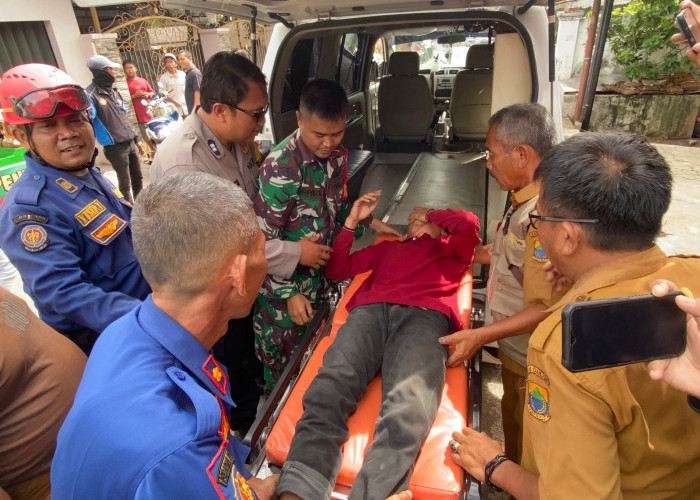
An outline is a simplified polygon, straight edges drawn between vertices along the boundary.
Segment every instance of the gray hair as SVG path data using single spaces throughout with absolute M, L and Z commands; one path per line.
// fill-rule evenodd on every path
M 259 228 L 252 204 L 245 191 L 231 182 L 203 172 L 188 172 L 162 178 L 149 186 L 140 193 L 135 203 L 131 220 L 134 249 L 144 276 L 153 289 L 166 285 L 189 295 L 203 291 L 227 259 L 236 254 L 248 254 L 252 248 L 259 233 Z
M 497 124 L 496 138 L 502 145 L 506 152 L 510 153 L 514 147 L 520 144 L 528 144 L 542 158 L 556 143 L 556 132 L 553 120 L 544 106 L 537 103 L 518 103 L 503 108 L 492 115 L 489 121 L 489 128 Z

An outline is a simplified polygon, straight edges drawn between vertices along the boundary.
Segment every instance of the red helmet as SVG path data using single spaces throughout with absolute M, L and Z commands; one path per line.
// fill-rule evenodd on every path
M 88 108 L 89 100 L 84 90 L 69 76 L 64 72 L 50 65 L 35 63 L 17 65 L 6 71 L 0 79 L 0 104 L 3 118 L 8 125 L 21 125 L 70 115 Z

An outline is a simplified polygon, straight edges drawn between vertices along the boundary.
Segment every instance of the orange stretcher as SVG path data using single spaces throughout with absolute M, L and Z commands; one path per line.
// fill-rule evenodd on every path
M 471 426 L 471 413 L 466 410 L 471 407 L 470 394 L 466 366 L 460 366 L 455 368 L 447 368 L 445 385 L 439 410 L 416 462 L 410 485 L 414 499 L 459 499 L 464 483 L 464 471 L 451 460 L 448 445 L 453 431 L 462 429 L 466 424 Z M 321 366 L 324 353 L 333 341 L 339 328 L 345 321 L 348 315 L 346 304 L 371 272 L 367 271 L 353 279 L 333 315 L 331 333 L 320 340 L 295 384 L 266 441 L 266 457 L 270 463 L 281 467 L 286 459 L 295 430 L 296 423 L 303 413 L 302 396 Z M 343 445 L 343 460 L 336 482 L 335 492 L 347 494 L 362 464 L 365 452 L 371 443 L 381 403 L 381 373 L 369 385 L 366 393 L 358 405 L 357 411 L 347 420 L 351 438 Z M 459 308 L 464 325 L 469 325 L 471 306 L 472 276 L 470 268 L 465 275 L 459 288 Z

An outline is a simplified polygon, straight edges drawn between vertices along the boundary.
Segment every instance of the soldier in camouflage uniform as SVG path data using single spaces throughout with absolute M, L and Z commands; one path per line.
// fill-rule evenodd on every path
M 259 223 L 267 239 L 297 241 L 315 236 L 320 245 L 330 245 L 350 208 L 344 201 L 346 197 L 346 150 L 340 146 L 344 133 L 349 106 L 344 90 L 334 81 L 317 79 L 307 83 L 301 94 L 300 111 L 297 111 L 298 129 L 278 145 L 261 165 L 259 191 L 254 204 Z M 289 279 L 272 275 L 267 276 L 255 305 L 254 326 L 256 337 L 256 354 L 265 366 L 266 390 L 271 389 L 281 373 L 320 300 L 324 282 L 323 268 L 318 265 L 311 267 L 299 264 Z M 360 223 L 379 232 L 398 234 L 396 230 L 378 220 L 368 218 Z M 324 264 L 330 254 L 330 249 L 326 252 Z

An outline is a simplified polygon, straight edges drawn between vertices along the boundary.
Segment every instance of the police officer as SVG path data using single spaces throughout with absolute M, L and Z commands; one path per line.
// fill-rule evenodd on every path
M 159 146 L 151 167 L 151 180 L 155 181 L 167 175 L 194 171 L 205 172 L 231 181 L 243 188 L 252 200 L 258 192 L 258 165 L 262 159 L 253 140 L 264 124 L 268 103 L 265 77 L 257 66 L 244 57 L 228 52 L 219 52 L 210 58 L 204 66 L 201 88 L 201 105 L 195 108 L 180 127 Z M 252 316 L 231 321 L 230 332 L 247 331 L 249 335 L 226 335 L 221 344 L 216 346 L 215 353 L 228 367 L 232 377 L 238 381 L 233 396 L 237 406 L 232 412 L 231 423 L 234 430 L 244 433 L 255 419 L 260 392 L 256 379 L 262 378 L 262 368 L 254 353 Z M 329 246 L 317 244 L 313 238 L 297 242 L 272 239 L 266 242 L 265 253 L 269 263 L 269 273 L 288 280 L 299 262 L 307 266 L 322 266 L 330 250 Z
M 135 307 L 150 291 L 134 255 L 129 224 L 132 207 L 94 165 L 95 137 L 87 112 L 89 100 L 85 91 L 63 72 L 54 67 L 42 64 L 26 64 L 9 69 L 0 79 L 0 99 L 4 117 L 12 133 L 28 151 L 25 155 L 26 169 L 8 193 L 0 210 L 0 245 L 22 276 L 25 288 L 36 304 L 41 319 L 73 340 L 87 353 L 101 331 L 110 323 Z

